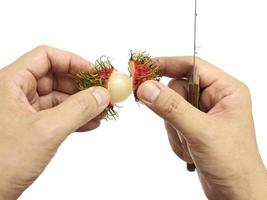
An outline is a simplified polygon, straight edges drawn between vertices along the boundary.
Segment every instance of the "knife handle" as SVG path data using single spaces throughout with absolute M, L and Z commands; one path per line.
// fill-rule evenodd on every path
M 200 91 L 199 80 L 199 76 L 195 74 L 191 74 L 189 78 L 188 89 L 188 102 L 190 102 L 194 107 L 199 108 L 199 101 Z M 187 163 L 187 170 L 191 172 L 195 171 L 196 167 L 194 163 Z

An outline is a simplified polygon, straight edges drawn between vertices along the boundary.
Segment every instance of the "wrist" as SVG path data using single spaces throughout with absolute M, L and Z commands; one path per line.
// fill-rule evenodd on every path
M 19 193 L 17 189 L 14 187 L 10 186 L 6 183 L 1 180 L 0 185 L 0 200 L 15 200 L 19 197 L 21 193 Z M 13 193 L 12 191 L 13 189 Z
M 15 195 L 6 190 L 2 190 L 1 188 L 0 193 L 0 200 L 15 200 L 21 195 Z
M 267 197 L 267 174 L 265 170 L 255 170 L 255 173 L 251 173 L 250 175 L 244 175 L 241 179 L 236 182 L 232 189 L 232 198 L 230 199 L 237 200 L 252 200 L 250 199 L 257 200 L 265 200 Z
M 227 183 L 222 184 L 218 182 L 219 183 L 216 183 L 208 184 L 210 188 L 210 193 L 207 195 L 209 200 L 252 200 L 250 199 L 257 200 L 266 200 L 267 196 L 267 172 L 264 168 L 260 167 L 254 171 L 250 173 L 239 175 L 239 176 L 227 181 Z

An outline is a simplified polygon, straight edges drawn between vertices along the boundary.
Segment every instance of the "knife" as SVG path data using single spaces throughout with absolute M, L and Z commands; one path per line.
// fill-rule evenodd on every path
M 199 104 L 200 88 L 199 83 L 200 79 L 196 72 L 196 53 L 197 55 L 196 48 L 196 43 L 197 25 L 197 0 L 195 0 L 194 19 L 194 44 L 193 69 L 190 76 L 189 75 L 188 90 L 188 102 L 190 102 L 194 107 L 199 108 Z M 194 163 L 187 163 L 187 170 L 191 172 L 195 171 L 196 167 Z

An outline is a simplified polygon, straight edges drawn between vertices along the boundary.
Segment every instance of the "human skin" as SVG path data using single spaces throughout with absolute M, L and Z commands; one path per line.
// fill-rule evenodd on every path
M 201 89 L 200 102 L 200 110 L 196 109 L 185 100 L 187 96 L 187 80 L 184 79 L 192 72 L 193 57 L 162 57 L 156 59 L 161 71 L 164 76 L 176 78 L 169 82 L 169 87 L 155 81 L 147 81 L 140 86 L 137 93 L 140 100 L 145 104 L 153 111 L 165 120 L 165 124 L 171 146 L 176 155 L 188 163 L 195 163 L 200 182 L 207 197 L 211 200 L 263 200 L 267 199 L 267 173 L 257 147 L 251 105 L 251 99 L 248 87 L 243 83 L 214 66 L 199 58 L 196 59 L 197 73 L 200 77 L 200 85 Z
M 100 121 L 97 117 L 107 106 L 109 102 L 109 95 L 106 89 L 99 87 L 93 87 L 89 89 L 78 92 L 73 75 L 79 71 L 88 71 L 93 70 L 94 66 L 84 59 L 74 54 L 61 50 L 46 46 L 41 46 L 24 55 L 13 63 L 0 70 L 0 175 L 0 200 L 10 200 L 17 199 L 26 188 L 33 183 L 36 178 L 40 175 L 56 152 L 61 143 L 66 139 L 68 135 L 75 131 L 86 131 L 94 129 L 100 125 Z
M 150 108 L 165 120 L 166 127 L 171 145 L 175 153 L 182 159 L 189 163 L 194 162 L 205 193 L 209 199 L 254 200 L 267 199 L 267 177 L 265 169 L 257 148 L 254 129 L 249 91 L 245 85 L 216 67 L 200 59 L 197 59 L 197 72 L 201 79 L 201 86 L 202 90 L 200 102 L 201 112 L 185 101 L 186 95 L 186 82 L 184 78 L 192 69 L 192 58 L 188 57 L 157 58 L 157 60 L 163 75 L 177 78 L 170 82 L 169 87 L 153 81 L 148 81 L 141 85 L 138 91 L 139 98 Z M 42 172 L 56 152 L 60 144 L 74 131 L 87 131 L 98 127 L 100 122 L 96 117 L 105 109 L 109 102 L 108 92 L 103 88 L 95 87 L 79 92 L 72 77 L 77 71 L 93 70 L 93 66 L 87 61 L 77 55 L 47 46 L 41 46 L 26 54 L 13 63 L 0 70 L 0 175 L 0 199 L 17 199 L 21 194 Z

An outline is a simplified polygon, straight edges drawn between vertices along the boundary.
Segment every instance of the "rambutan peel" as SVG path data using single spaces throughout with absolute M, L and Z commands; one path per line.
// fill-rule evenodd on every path
M 160 73 L 159 68 L 155 61 L 153 61 L 151 57 L 145 52 L 136 51 L 135 53 L 131 52 L 131 56 L 128 63 L 128 69 L 131 75 L 132 79 L 132 88 L 134 95 L 136 101 L 140 101 L 139 100 L 137 96 L 137 91 L 140 85 L 144 82 L 148 80 L 154 80 L 159 81 L 161 76 Z
M 103 57 L 96 61 L 95 67 L 96 69 L 95 73 L 85 72 L 80 72 L 76 74 L 76 78 L 78 85 L 79 90 L 83 90 L 94 86 L 98 86 L 105 87 L 109 91 L 110 97 L 110 102 L 108 106 L 105 110 L 99 117 L 109 119 L 113 119 L 117 116 L 117 111 L 113 108 L 116 107 L 116 103 L 118 103 L 128 98 L 132 91 L 131 84 L 131 80 L 129 76 L 125 74 L 121 73 L 114 69 L 109 59 L 107 58 L 103 61 Z

